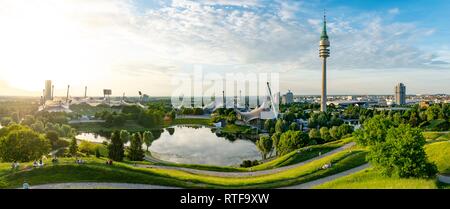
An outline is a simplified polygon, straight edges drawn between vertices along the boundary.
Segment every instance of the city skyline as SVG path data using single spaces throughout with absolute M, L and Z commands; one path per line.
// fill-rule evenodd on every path
M 328 94 L 393 94 L 392 87 L 401 82 L 408 86 L 408 94 L 450 94 L 450 87 L 447 83 L 450 78 L 450 45 L 447 39 L 450 26 L 443 15 L 450 7 L 446 1 L 423 2 L 395 1 L 363 1 L 260 1 L 256 0 L 236 1 L 229 0 L 219 1 L 140 1 L 105 0 L 89 1 L 43 1 L 36 3 L 19 0 L 0 2 L 0 24 L 3 35 L 0 52 L 0 95 L 38 96 L 42 94 L 43 80 L 53 80 L 55 96 L 65 96 L 67 84 L 71 86 L 71 96 L 84 96 L 85 85 L 89 87 L 88 95 L 100 96 L 103 89 L 113 89 L 113 96 L 137 95 L 138 90 L 151 96 L 170 96 L 173 88 L 169 85 L 172 74 L 189 72 L 196 66 L 201 65 L 205 71 L 221 73 L 245 71 L 254 72 L 280 72 L 280 92 L 291 89 L 295 95 L 319 95 L 321 90 L 321 65 L 317 55 L 317 44 L 322 26 L 322 12 L 325 7 L 328 13 L 327 24 L 332 46 L 333 55 L 328 61 L 327 81 Z M 89 12 L 79 12 L 87 8 Z M 414 15 L 420 10 L 421 15 Z

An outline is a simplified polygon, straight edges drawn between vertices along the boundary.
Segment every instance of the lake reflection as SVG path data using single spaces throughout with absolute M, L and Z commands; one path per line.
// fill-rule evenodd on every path
M 97 134 L 91 133 L 80 133 L 82 134 L 78 134 L 75 138 L 79 140 L 90 141 L 88 142 L 102 143 L 104 141 L 108 141 L 108 138 L 101 136 Z
M 178 127 L 171 127 L 174 128 L 174 132 L 164 131 L 159 139 L 153 142 L 150 150 L 154 156 L 166 161 L 191 164 L 198 164 L 219 165 L 223 166 L 240 164 L 244 160 L 250 160 L 261 159 L 261 156 L 253 142 L 247 140 L 237 139 L 234 141 L 230 141 L 213 133 L 210 128 L 204 127 L 198 127 L 197 128 L 176 126 Z
M 231 141 L 223 137 L 218 137 L 210 128 L 204 127 L 175 126 L 162 130 L 162 133 L 157 131 L 153 133 L 156 139 L 149 148 L 153 156 L 162 160 L 176 163 L 217 165 L 221 166 L 238 165 L 244 160 L 260 160 L 261 156 L 255 145 L 252 141 L 240 139 L 234 139 Z M 82 133 L 76 136 L 77 139 L 100 143 L 109 140 L 105 137 L 91 133 Z M 125 146 L 129 146 L 128 142 Z M 143 148 L 146 148 L 144 144 Z

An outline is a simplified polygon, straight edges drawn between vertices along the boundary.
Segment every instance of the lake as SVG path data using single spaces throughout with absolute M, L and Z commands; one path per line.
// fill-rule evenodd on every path
M 155 140 L 149 149 L 153 156 L 162 160 L 177 163 L 214 165 L 223 166 L 238 165 L 244 160 L 261 160 L 261 156 L 256 147 L 255 143 L 249 140 L 241 139 L 229 140 L 224 137 L 219 137 L 210 128 L 205 127 L 175 126 L 173 127 L 164 129 L 159 138 Z M 105 137 L 91 133 L 82 133 L 76 137 L 77 139 L 100 143 L 109 140 Z

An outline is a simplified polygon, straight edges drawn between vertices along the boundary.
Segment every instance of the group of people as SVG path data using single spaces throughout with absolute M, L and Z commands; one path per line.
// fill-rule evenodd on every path
M 33 167 L 36 167 L 34 168 L 39 167 L 43 167 L 44 165 L 42 158 L 41 160 L 40 158 L 39 162 L 35 161 L 33 163 Z

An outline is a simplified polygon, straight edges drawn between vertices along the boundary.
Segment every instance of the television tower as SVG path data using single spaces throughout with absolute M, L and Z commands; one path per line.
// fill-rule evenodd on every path
M 323 29 L 320 37 L 319 50 L 319 57 L 321 57 L 323 61 L 322 70 L 322 83 L 321 104 L 321 110 L 322 112 L 326 112 L 327 104 L 327 94 L 326 79 L 327 59 L 330 55 L 330 51 L 329 46 L 330 48 L 330 41 L 329 43 L 326 27 L 326 15 L 324 10 L 324 12 Z

